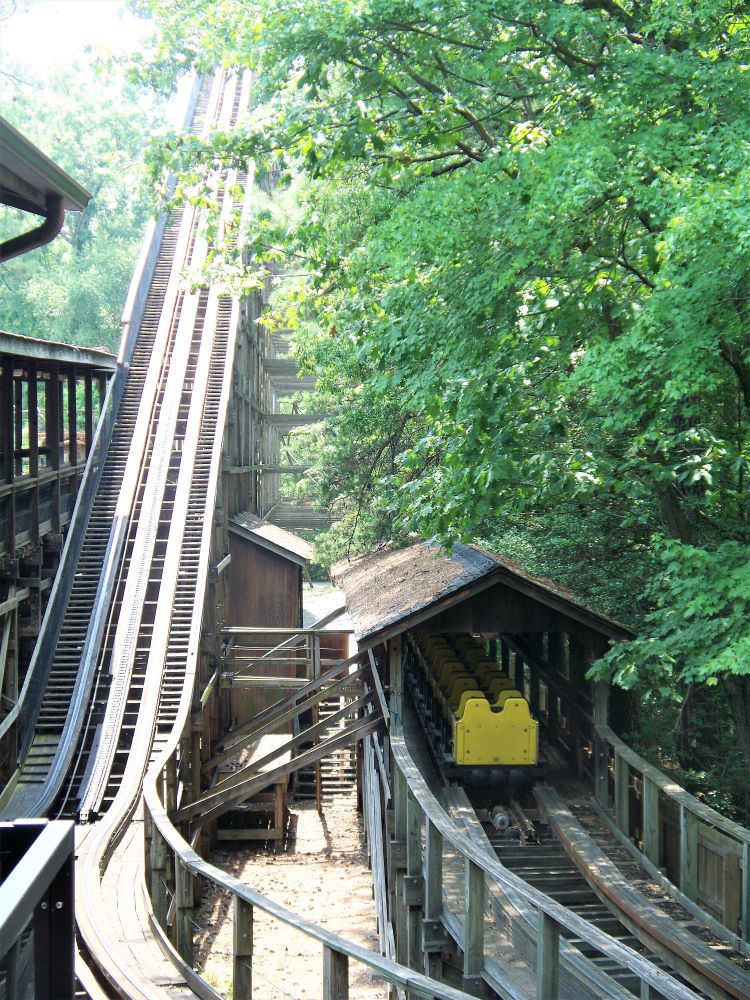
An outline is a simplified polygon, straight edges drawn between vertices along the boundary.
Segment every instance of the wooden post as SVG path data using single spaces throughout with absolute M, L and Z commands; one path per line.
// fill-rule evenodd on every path
M 622 832 L 628 837 L 630 836 L 629 819 L 629 773 L 627 761 L 615 750 L 615 813 L 617 825 Z
M 744 842 L 742 852 L 742 884 L 741 907 L 741 936 L 744 941 L 750 942 L 750 843 Z
M 442 950 L 442 917 L 443 911 L 442 888 L 443 858 L 443 838 L 437 827 L 427 818 L 426 823 L 425 865 L 426 872 L 425 889 L 425 915 L 423 939 L 425 972 L 434 978 L 442 978 L 443 973 Z
M 697 900 L 698 878 L 698 820 L 694 814 L 681 803 L 680 808 L 680 889 L 691 900 Z
M 71 369 L 68 373 L 67 378 L 67 408 L 68 438 L 68 462 L 74 467 L 77 463 L 77 407 L 76 390 L 77 386 L 76 381 L 75 369 Z
M 398 635 L 388 640 L 389 672 L 390 700 L 389 705 L 392 716 L 392 724 L 400 729 L 402 718 L 402 703 L 403 683 L 402 660 L 402 637 Z
M 393 779 L 393 814 L 394 820 L 393 839 L 390 844 L 389 887 L 392 891 L 392 900 L 396 950 L 396 960 L 405 966 L 408 962 L 408 925 L 406 917 L 406 906 L 404 900 L 404 867 L 405 859 L 404 852 L 407 829 L 407 785 L 403 773 L 394 766 Z
M 472 981 L 481 975 L 484 962 L 484 921 L 485 879 L 483 869 L 466 857 L 465 862 L 464 932 L 464 951 L 463 970 L 464 986 L 472 986 Z
M 187 965 L 193 967 L 193 932 L 192 919 L 194 894 L 191 874 L 182 863 L 177 855 L 175 855 L 175 893 L 176 915 L 176 947 L 178 952 Z
M 421 964 L 422 947 L 421 934 L 421 911 L 423 899 L 422 865 L 421 808 L 410 791 L 407 795 L 407 816 L 406 849 L 407 870 L 405 881 L 405 897 L 404 901 L 407 905 L 407 939 L 408 965 L 413 968 L 419 968 Z
M 608 750 L 606 742 L 596 732 L 596 726 L 606 726 L 608 722 L 608 707 L 609 687 L 605 681 L 596 681 L 593 686 L 593 720 L 595 729 L 594 740 L 595 796 L 598 803 L 607 811 L 609 804 L 608 775 Z
M 154 823 L 151 840 L 151 848 L 152 854 L 150 867 L 151 871 L 150 894 L 154 913 L 158 923 L 165 930 L 167 925 L 167 914 L 169 905 L 167 887 L 167 867 L 168 857 L 167 846 L 159 830 Z
M 165 766 L 166 788 L 166 800 L 165 807 L 168 814 L 172 814 L 176 811 L 177 803 L 177 785 L 176 762 L 175 754 L 172 754 L 167 761 Z
M 540 910 L 538 925 L 536 980 L 536 994 L 537 1000 L 558 1000 L 559 996 L 559 927 L 555 920 Z
M 235 895 L 233 899 L 233 994 L 234 1000 L 249 1000 L 252 996 L 253 917 L 253 906 L 243 899 Z
M 643 848 L 644 855 L 658 868 L 660 861 L 660 826 L 659 803 L 659 788 L 645 773 L 642 778 L 642 796 L 643 820 L 642 824 Z
M 348 969 L 348 957 L 324 945 L 323 952 L 323 1000 L 348 1000 L 349 996 Z
M 659 1000 L 659 995 L 655 989 L 648 983 L 644 981 L 641 981 L 640 988 L 640 1000 Z

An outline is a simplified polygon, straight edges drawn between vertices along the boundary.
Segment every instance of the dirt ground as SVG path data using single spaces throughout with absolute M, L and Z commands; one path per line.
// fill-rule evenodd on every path
M 213 852 L 212 861 L 269 898 L 332 931 L 377 952 L 378 948 L 371 878 L 364 848 L 361 823 L 353 802 L 327 807 L 321 817 L 313 805 L 292 805 L 284 853 L 275 853 L 263 846 Z M 305 1000 L 322 997 L 322 949 L 315 941 L 256 910 L 254 916 L 253 1000 Z M 225 996 L 231 997 L 232 963 L 232 918 L 230 897 L 216 894 L 206 897 L 206 892 L 196 920 L 202 933 L 198 933 L 198 967 L 211 985 Z M 349 977 L 351 1000 L 382 1000 L 387 996 L 387 987 L 364 966 L 350 962 Z

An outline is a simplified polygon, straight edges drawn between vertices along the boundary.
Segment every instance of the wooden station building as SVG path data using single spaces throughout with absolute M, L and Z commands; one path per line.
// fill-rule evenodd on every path
M 630 628 L 590 608 L 560 586 L 529 574 L 511 560 L 478 547 L 457 543 L 449 554 L 430 543 L 421 542 L 404 549 L 381 551 L 349 563 L 338 563 L 332 570 L 333 581 L 344 590 L 359 649 L 374 649 L 396 718 L 400 717 L 403 694 L 403 648 L 411 635 L 473 635 L 481 638 L 529 703 L 532 715 L 566 755 L 573 770 L 581 772 L 594 757 L 594 718 L 603 725 L 610 717 L 616 729 L 627 725 L 629 714 L 628 694 L 604 684 L 593 685 L 585 676 L 591 664 L 604 653 L 612 641 L 632 637 Z

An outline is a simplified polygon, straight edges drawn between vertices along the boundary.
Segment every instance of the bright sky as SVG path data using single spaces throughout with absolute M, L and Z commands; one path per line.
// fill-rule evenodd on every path
M 17 0 L 18 11 L 0 23 L 0 59 L 13 58 L 35 66 L 85 61 L 87 47 L 104 47 L 119 56 L 137 48 L 139 40 L 147 30 L 146 22 L 127 11 L 122 0 L 39 0 L 35 4 L 24 0 Z

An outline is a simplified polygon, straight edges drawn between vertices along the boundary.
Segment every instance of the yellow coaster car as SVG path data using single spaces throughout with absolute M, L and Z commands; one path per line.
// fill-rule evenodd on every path
M 531 716 L 528 703 L 518 691 L 502 691 L 495 705 L 490 705 L 486 698 L 473 696 L 471 692 L 466 692 L 459 705 L 454 724 L 454 756 L 456 765 L 535 765 L 538 760 L 538 724 Z

